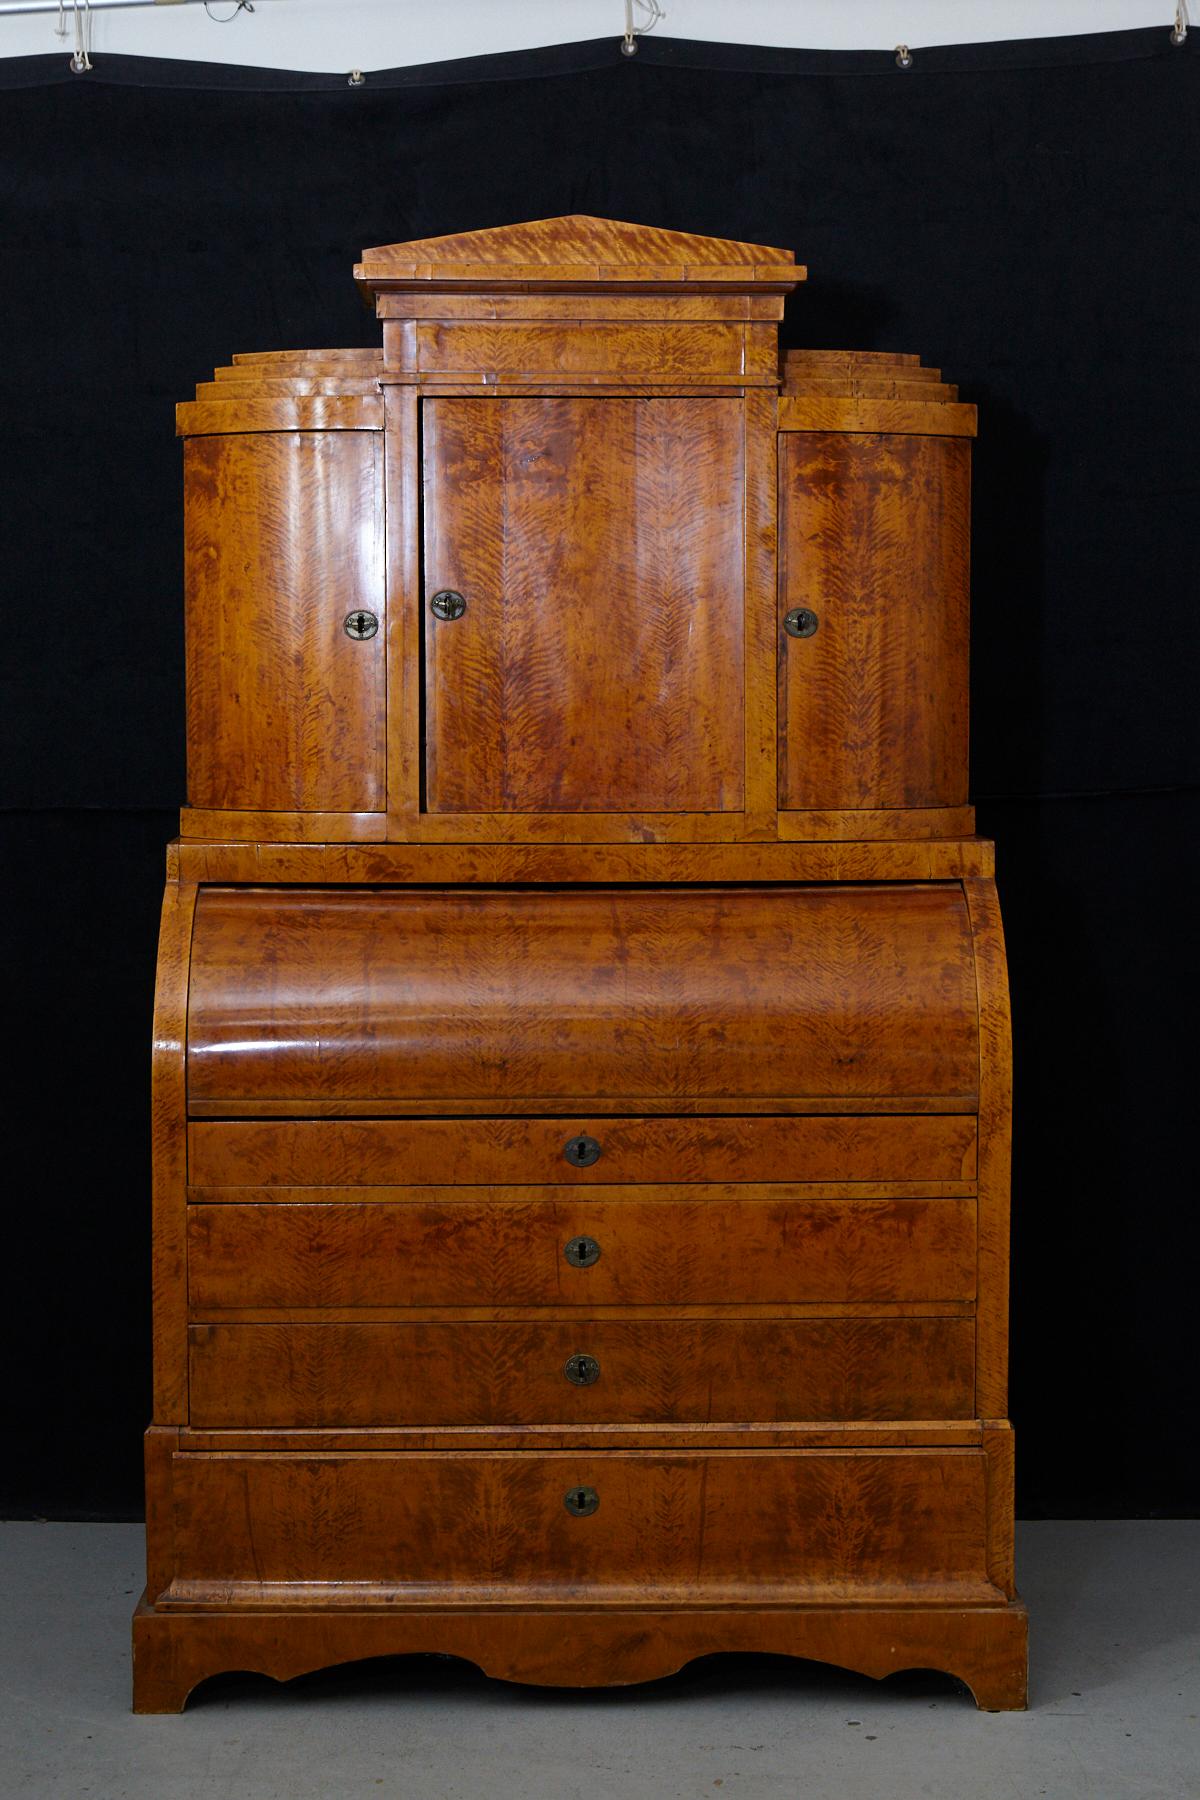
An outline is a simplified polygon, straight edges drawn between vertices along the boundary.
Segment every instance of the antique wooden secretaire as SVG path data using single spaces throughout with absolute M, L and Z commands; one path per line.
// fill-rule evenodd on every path
M 147 1439 L 148 1582 L 134 1622 L 136 1708 L 175 1711 L 207 1674 L 243 1668 L 282 1677 L 354 1658 L 423 1650 L 454 1653 L 508 1679 L 574 1685 L 639 1682 L 715 1650 L 784 1651 L 881 1675 L 914 1665 L 955 1672 L 988 1709 L 1025 1703 L 1025 1616 L 1012 1582 L 1012 1434 L 1006 1419 L 1010 1033 L 992 846 L 976 837 L 967 792 L 969 461 L 975 413 L 913 355 L 778 351 L 777 320 L 802 271 L 789 251 L 575 216 L 374 249 L 355 271 L 382 319 L 382 349 L 244 354 L 179 409 L 185 476 L 189 803 L 168 856 L 154 1035 L 155 1413 Z

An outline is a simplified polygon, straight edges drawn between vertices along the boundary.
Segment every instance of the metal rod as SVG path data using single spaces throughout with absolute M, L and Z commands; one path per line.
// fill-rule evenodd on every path
M 58 12 L 59 0 L 0 0 L 0 16 Z M 202 4 L 204 0 L 89 0 L 90 10 L 94 12 L 114 8 L 160 7 L 193 4 Z M 64 11 L 72 15 L 75 9 L 72 0 L 66 0 Z M 88 9 L 81 7 L 81 12 Z

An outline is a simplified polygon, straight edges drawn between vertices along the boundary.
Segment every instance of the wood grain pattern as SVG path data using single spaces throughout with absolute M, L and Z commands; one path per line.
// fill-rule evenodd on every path
M 969 466 L 967 446 L 953 440 L 894 436 L 847 436 L 826 432 L 784 437 L 780 452 L 779 804 L 783 807 L 936 807 L 961 805 L 967 794 L 967 667 L 969 624 Z M 820 626 L 810 638 L 791 638 L 782 630 L 785 613 L 799 604 L 816 612 Z
M 696 322 L 595 323 L 585 332 L 574 322 L 554 323 L 451 321 L 419 322 L 413 336 L 411 367 L 425 374 L 519 375 L 533 371 L 550 375 L 600 373 L 623 380 L 642 377 L 661 382 L 688 381 L 707 373 L 740 380 L 747 374 L 745 333 L 742 325 Z M 406 366 L 390 357 L 392 368 Z
M 745 461 L 744 508 L 745 601 L 744 624 L 745 662 L 745 771 L 744 792 L 747 834 L 776 836 L 776 698 L 774 690 L 773 599 L 777 584 L 777 439 L 771 428 L 774 396 L 752 392 L 745 400 Z
M 312 432 L 382 432 L 384 423 L 383 405 L 379 397 L 324 394 L 306 397 L 255 397 L 187 402 L 176 405 L 176 433 L 188 439 L 212 435 Z
M 793 370 L 810 366 L 893 367 L 915 370 L 921 367 L 920 354 L 873 350 L 824 350 L 808 346 L 791 348 L 786 351 L 784 359 L 785 379 L 790 386 Z
M 368 395 L 378 397 L 379 385 L 376 379 L 357 376 L 347 377 L 317 373 L 292 376 L 247 376 L 246 371 L 237 369 L 226 371 L 218 369 L 213 381 L 197 384 L 196 400 L 222 403 L 246 399 L 270 400 L 319 396 Z
M 591 1097 L 623 1092 L 661 1097 L 973 1095 L 978 1077 L 977 1000 L 970 932 L 960 887 L 937 886 L 480 893 L 204 890 L 197 909 L 189 1019 L 189 1092 L 193 1101 L 239 1103 L 249 1098 L 352 1098 L 364 1104 L 391 1098 Z
M 387 814 L 383 812 L 266 811 L 251 809 L 219 809 L 193 806 L 180 809 L 180 830 L 185 838 L 225 841 L 234 838 L 250 843 L 269 841 L 273 847 L 283 844 L 323 844 L 327 842 L 382 842 L 386 840 Z
M 838 842 L 803 840 L 740 845 L 580 844 L 511 845 L 389 844 L 370 850 L 342 844 L 298 846 L 271 841 L 175 843 L 172 849 L 182 879 L 223 884 L 244 882 L 307 885 L 326 883 L 474 886 L 506 883 L 563 884 L 614 882 L 626 885 L 700 881 L 849 882 L 958 880 L 971 875 L 991 876 L 995 868 L 994 845 L 986 839 Z
M 648 1681 L 674 1673 L 696 1658 L 727 1650 L 789 1655 L 838 1665 L 878 1679 L 906 1669 L 941 1669 L 960 1678 L 984 1711 L 1017 1710 L 1026 1706 L 1027 1613 L 1024 1605 L 864 1605 L 860 1603 L 706 1610 L 696 1605 L 618 1609 L 513 1609 L 500 1613 L 464 1610 L 261 1610 L 253 1612 L 154 1610 L 142 1600 L 134 1620 L 134 1712 L 179 1713 L 195 1687 L 208 1676 L 235 1668 L 259 1672 L 281 1681 L 358 1658 L 429 1652 L 461 1657 L 495 1678 L 569 1688 Z
M 379 1204 L 310 1202 L 192 1205 L 188 1217 L 188 1284 L 193 1319 L 226 1307 L 334 1307 L 452 1305 L 525 1305 L 719 1302 L 944 1300 L 974 1297 L 976 1266 L 975 1202 L 968 1198 L 693 1199 L 685 1187 L 660 1198 L 597 1199 L 515 1200 L 494 1189 L 481 1198 Z M 572 1266 L 564 1247 L 581 1234 L 599 1245 L 599 1260 L 589 1267 Z
M 250 378 L 235 369 L 234 374 L 242 374 L 242 380 L 218 379 L 197 385 L 196 401 L 229 409 L 224 428 L 225 433 L 238 430 L 238 416 L 231 403 L 287 400 L 362 395 L 379 399 L 379 381 L 360 377 L 344 377 L 314 373 L 294 377 L 262 376 Z M 372 429 L 380 428 L 372 418 Z
M 320 1453 L 527 1449 L 588 1451 L 655 1449 L 698 1453 L 708 1449 L 866 1449 L 980 1447 L 993 1429 L 1012 1429 L 992 1421 L 986 1429 L 978 1420 L 855 1421 L 690 1423 L 683 1426 L 624 1424 L 522 1425 L 514 1427 L 445 1426 L 433 1428 L 297 1429 L 204 1429 L 185 1427 L 177 1432 L 179 1449 L 194 1452 L 289 1452 Z
M 234 365 L 285 365 L 299 362 L 335 366 L 351 366 L 364 369 L 380 367 L 383 354 L 378 347 L 336 347 L 313 349 L 277 349 L 262 351 L 234 353 L 231 360 Z
M 186 1316 L 186 1024 L 190 949 L 197 892 L 195 885 L 169 882 L 165 890 L 161 918 L 152 1032 L 151 1091 L 153 1337 L 153 1400 L 155 1421 L 162 1426 L 180 1422 L 187 1417 Z
M 728 1201 L 945 1199 L 974 1198 L 977 1188 L 973 1173 L 948 1180 L 918 1180 L 875 1179 L 866 1190 L 859 1181 L 845 1179 L 778 1182 L 710 1182 L 641 1188 L 635 1185 L 602 1183 L 588 1190 L 590 1204 L 651 1203 L 676 1200 L 696 1204 Z M 457 1184 L 452 1195 L 436 1184 L 374 1185 L 300 1185 L 289 1192 L 268 1186 L 232 1188 L 188 1186 L 188 1205 L 200 1206 L 227 1204 L 393 1205 L 458 1204 L 576 1203 L 578 1195 L 573 1182 L 542 1184 L 532 1193 L 501 1186 Z
M 583 1316 L 568 1322 L 210 1323 L 190 1327 L 190 1421 L 199 1426 L 307 1427 L 636 1421 L 669 1423 L 728 1419 L 971 1418 L 974 1400 L 974 1321 L 958 1317 L 602 1321 Z M 599 1362 L 599 1377 L 589 1386 L 574 1385 L 564 1373 L 569 1358 L 584 1352 Z
M 862 430 L 872 402 L 905 402 L 913 407 L 911 415 L 906 405 L 875 416 L 875 429 L 888 429 L 887 419 L 897 431 L 917 429 L 924 425 L 937 434 L 974 434 L 974 409 L 957 405 L 957 388 L 941 381 L 938 369 L 920 367 L 918 357 L 876 353 L 794 350 L 785 357 L 780 422 L 781 429 L 812 428 Z M 868 412 L 860 412 L 860 402 L 868 402 Z M 815 428 L 812 402 L 818 402 Z M 825 408 L 827 402 L 835 403 L 830 411 Z
M 596 843 L 720 843 L 782 840 L 815 841 L 831 839 L 857 842 L 888 841 L 968 836 L 974 833 L 975 815 L 972 807 L 947 808 L 847 809 L 814 808 L 773 813 L 604 813 L 422 814 L 414 820 L 389 823 L 389 837 L 422 842 Z
M 235 363 L 214 368 L 212 383 L 197 384 L 197 397 L 221 400 L 237 397 L 231 390 L 242 389 L 249 393 L 260 392 L 264 398 L 314 393 L 378 396 L 381 368 L 377 359 L 369 366 L 323 361 L 316 358 L 306 358 L 286 365 L 251 365 Z
M 978 1412 L 981 1417 L 1003 1418 L 1007 1412 L 1009 1308 L 1010 1198 L 1013 1089 L 1011 1019 L 1003 928 L 994 880 L 979 878 L 963 882 L 977 950 L 980 1034 L 979 1167 L 979 1225 Z
M 421 402 L 414 388 L 386 389 L 387 431 L 386 505 L 389 524 L 387 577 L 389 600 L 387 666 L 389 705 L 388 732 L 388 838 L 412 837 L 423 803 L 424 760 L 423 727 L 423 659 L 424 611 L 421 508 Z
M 628 1114 L 727 1117 L 829 1114 L 829 1100 L 815 1096 L 719 1097 L 605 1095 L 602 1108 L 593 1100 L 524 1094 L 457 1099 L 454 1113 L 461 1118 L 511 1117 L 548 1114 L 565 1118 L 582 1112 L 617 1118 Z M 364 1112 L 364 1102 L 355 1096 L 339 1095 L 312 1098 L 240 1097 L 236 1103 L 237 1117 L 245 1119 L 279 1119 L 356 1118 Z M 897 1096 L 838 1096 L 837 1109 L 840 1114 L 919 1114 L 976 1113 L 978 1096 L 905 1095 Z M 441 1117 L 445 1112 L 445 1099 L 436 1097 L 386 1097 L 370 1101 L 368 1110 L 374 1118 Z M 217 1119 L 229 1116 L 230 1103 L 218 1098 L 193 1097 L 188 1108 L 192 1118 Z
M 146 1541 L 146 1596 L 152 1602 L 170 1583 L 174 1570 L 174 1498 L 172 1488 L 173 1459 L 179 1448 L 180 1434 L 178 1426 L 151 1426 L 144 1435 L 144 1452 Z
M 345 616 L 360 608 L 384 618 L 382 449 L 380 439 L 360 434 L 283 433 L 192 439 L 185 445 L 188 759 L 189 801 L 198 808 L 369 813 L 385 806 L 383 639 L 355 642 L 342 629 Z
M 517 398 L 656 399 L 727 399 L 740 401 L 755 390 L 770 389 L 773 398 L 778 383 L 761 374 L 694 373 L 686 377 L 656 379 L 651 375 L 621 376 L 609 371 L 533 371 L 457 373 L 424 372 L 401 368 L 389 371 L 379 379 L 382 390 L 399 384 L 422 398 L 495 399 Z M 407 322 L 391 322 L 384 334 L 403 337 Z
M 239 1120 L 194 1122 L 189 1128 L 188 1173 L 193 1187 L 222 1187 L 322 1185 L 596 1184 L 635 1183 L 846 1181 L 973 1179 L 975 1170 L 976 1120 L 970 1115 L 727 1118 L 616 1118 L 575 1116 L 569 1119 L 317 1119 L 294 1122 Z M 581 1132 L 596 1136 L 603 1148 L 598 1163 L 575 1168 L 564 1160 L 564 1142 Z
M 500 259 L 483 262 L 457 261 L 396 264 L 385 272 L 369 272 L 362 263 L 356 267 L 368 274 L 362 285 L 377 294 L 423 289 L 440 293 L 443 289 L 492 293 L 572 291 L 578 287 L 593 292 L 635 284 L 641 291 L 755 291 L 788 292 L 796 283 L 798 272 L 796 264 L 736 264 L 634 263 L 630 260 L 595 263 L 533 261 L 526 263 Z
M 985 1423 L 982 1442 L 989 1463 L 987 1488 L 988 1506 L 987 1532 L 989 1574 L 1000 1590 L 1010 1597 L 1015 1597 L 1015 1437 L 1008 1420 L 990 1420 Z
M 518 287 L 505 291 L 447 288 L 438 292 L 432 304 L 428 290 L 380 291 L 376 304 L 377 317 L 384 321 L 423 319 L 491 321 L 554 321 L 578 325 L 617 321 L 776 321 L 783 315 L 784 297 L 771 291 L 715 290 L 707 286 L 691 292 L 638 291 L 634 284 L 605 284 L 592 291 L 550 292 Z
M 904 399 L 871 398 L 851 395 L 843 397 L 819 394 L 779 398 L 778 421 L 780 432 L 803 432 L 974 437 L 977 430 L 976 408 L 971 405 Z
M 427 805 L 431 812 L 501 812 L 734 809 L 742 800 L 742 438 L 740 405 L 732 400 L 428 400 L 423 407 L 426 600 L 439 588 L 457 589 L 468 599 L 465 616 L 447 624 L 425 616 Z
M 180 832 L 187 838 L 258 843 L 271 847 L 288 843 L 337 844 L 387 841 L 474 846 L 488 843 L 522 845 L 582 844 L 597 852 L 596 870 L 602 870 L 605 845 L 705 844 L 718 851 L 731 844 L 765 842 L 885 844 L 892 850 L 906 841 L 930 841 L 944 857 L 946 841 L 971 838 L 976 818 L 973 807 L 844 810 L 810 809 L 780 813 L 668 814 L 426 815 L 419 810 L 419 768 L 408 755 L 408 739 L 419 753 L 420 723 L 414 724 L 393 767 L 414 769 L 409 803 L 384 812 L 273 812 L 186 807 L 180 811 Z M 759 778 L 764 791 L 775 786 L 775 702 L 773 673 L 763 669 L 756 680 L 758 725 L 748 724 L 747 738 L 761 744 L 763 721 L 769 721 L 770 749 L 760 757 Z M 718 880 L 723 869 L 741 872 L 739 859 L 715 857 L 695 865 Z M 942 865 L 927 855 L 925 863 L 896 865 L 920 870 L 916 878 L 937 879 Z M 398 773 L 390 791 L 395 802 L 404 774 Z M 392 718 L 393 743 L 402 736 L 397 718 Z M 403 677 L 393 691 L 403 692 L 407 682 Z M 419 721 L 419 705 L 413 705 L 413 719 Z M 950 873 L 963 872 L 957 862 Z
M 995 1604 L 1005 1598 L 987 1575 L 986 1455 L 977 1449 L 923 1451 L 630 1453 L 356 1456 L 179 1456 L 175 1459 L 176 1573 L 166 1603 L 307 1604 L 354 1603 L 487 1605 L 586 1600 L 592 1604 L 800 1604 L 852 1598 L 877 1602 Z M 592 1517 L 573 1518 L 563 1504 L 567 1489 L 594 1486 L 601 1502 Z
M 804 382 L 804 397 L 814 399 L 887 400 L 911 401 L 922 408 L 937 403 L 956 403 L 958 389 L 953 385 L 913 377 L 936 375 L 936 371 L 922 370 L 900 379 L 877 376 L 856 376 L 848 381 L 838 380 L 809 379 Z
M 778 835 L 782 841 L 809 841 L 826 838 L 896 843 L 911 838 L 969 837 L 975 829 L 975 811 L 972 806 L 941 808 L 909 807 L 893 809 L 854 809 L 842 811 L 816 808 L 784 811 L 778 815 Z
M 415 286 L 467 284 L 501 292 L 515 285 L 523 289 L 581 285 L 588 288 L 633 282 L 640 286 L 742 288 L 767 286 L 787 292 L 806 274 L 790 251 L 583 215 L 570 215 L 366 249 L 353 274 L 361 287 L 378 296 Z
M 969 851 L 956 847 L 974 838 L 974 806 L 910 806 L 888 810 L 811 808 L 778 814 L 665 814 L 423 814 L 419 808 L 419 767 L 408 755 L 408 744 L 419 754 L 419 723 L 402 732 L 396 704 L 392 707 L 392 743 L 405 740 L 394 753 L 394 770 L 412 769 L 412 787 L 402 790 L 403 773 L 394 779 L 390 812 L 262 812 L 183 806 L 179 828 L 185 838 L 255 843 L 268 852 L 280 844 L 371 844 L 391 842 L 467 848 L 468 856 L 444 861 L 443 869 L 470 869 L 475 845 L 506 844 L 516 850 L 586 846 L 591 880 L 604 880 L 604 868 L 639 869 L 639 851 L 668 844 L 712 846 L 710 856 L 677 863 L 714 880 L 739 877 L 757 868 L 779 879 L 798 872 L 847 870 L 847 880 L 878 880 L 879 859 L 869 854 L 869 846 L 882 846 L 882 856 L 895 858 L 898 878 L 932 880 L 964 874 L 963 856 L 978 860 L 991 854 L 978 840 Z M 849 845 L 812 862 L 743 859 L 730 851 L 735 845 L 776 843 Z M 775 698 L 772 690 L 769 714 L 759 701 L 759 722 L 768 716 L 773 739 L 759 778 L 775 790 Z M 496 862 L 501 869 L 551 867 L 517 855 Z M 901 847 L 911 841 L 929 845 L 915 860 L 906 858 Z M 758 688 L 775 687 L 772 670 L 759 672 Z M 605 859 L 612 846 L 630 846 L 629 854 Z M 409 679 L 403 675 L 391 689 L 403 695 Z M 420 720 L 415 679 L 413 720 Z M 422 868 L 438 868 L 432 858 Z M 395 805 L 403 791 L 406 805 Z

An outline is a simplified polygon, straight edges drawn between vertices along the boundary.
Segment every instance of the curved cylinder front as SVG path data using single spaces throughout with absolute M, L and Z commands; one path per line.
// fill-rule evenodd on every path
M 929 1099 L 955 1111 L 973 1108 L 979 1083 L 978 1001 L 971 929 L 962 889 L 951 883 L 822 887 L 428 891 L 420 889 L 203 888 L 196 907 L 186 1052 L 192 1112 L 235 1114 L 285 1108 L 461 1110 L 640 1101 L 664 1110 L 710 1101 L 761 1110 L 802 1100 L 865 1103 Z

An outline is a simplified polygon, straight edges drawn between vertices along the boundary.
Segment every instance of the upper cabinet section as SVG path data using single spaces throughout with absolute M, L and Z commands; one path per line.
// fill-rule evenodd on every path
M 776 329 L 787 296 L 805 276 L 790 250 L 576 215 L 368 249 L 354 272 L 382 322 L 382 350 L 263 352 L 237 357 L 178 412 L 185 447 L 190 835 L 286 841 L 646 842 L 949 836 L 974 829 L 965 799 L 970 407 L 913 357 L 799 351 L 781 370 Z

